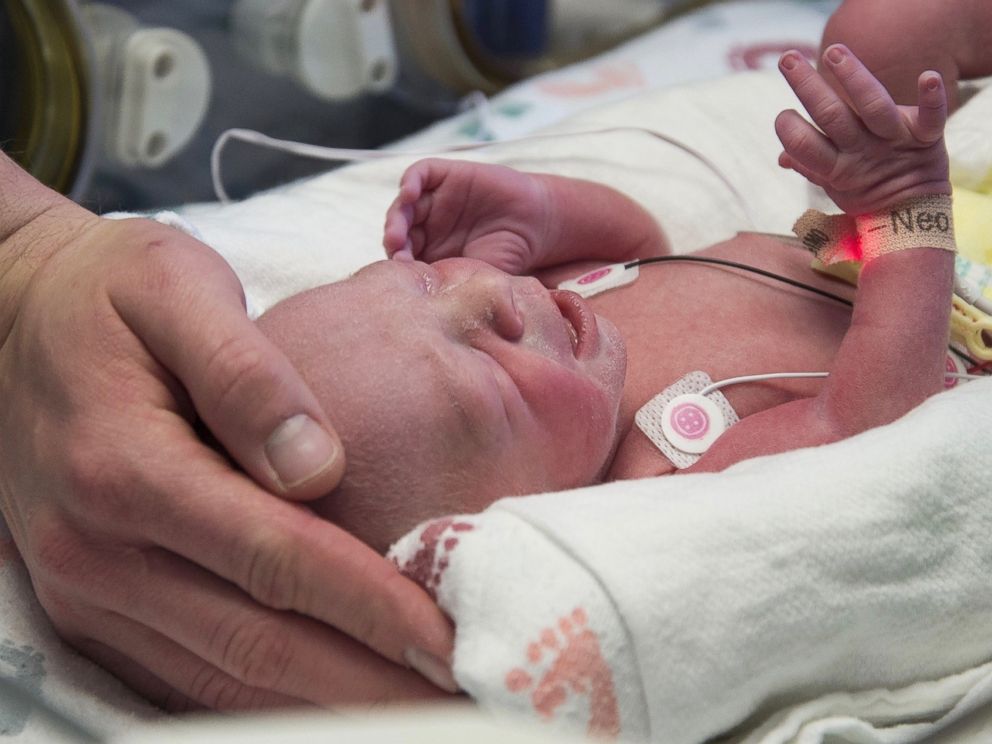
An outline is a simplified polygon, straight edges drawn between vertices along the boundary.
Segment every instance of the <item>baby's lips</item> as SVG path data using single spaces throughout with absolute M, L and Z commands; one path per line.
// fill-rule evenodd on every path
M 573 352 L 576 358 L 581 360 L 593 358 L 599 351 L 599 337 L 596 316 L 584 298 L 574 292 L 567 290 L 551 290 L 550 293 L 563 318 L 574 330 L 577 340 L 573 348 Z

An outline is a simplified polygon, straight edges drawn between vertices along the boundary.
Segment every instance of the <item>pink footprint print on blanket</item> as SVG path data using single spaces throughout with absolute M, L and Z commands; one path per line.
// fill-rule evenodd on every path
M 455 534 L 448 535 L 442 542 L 442 538 L 449 530 L 453 533 L 462 533 L 473 530 L 475 526 L 468 522 L 457 521 L 453 518 L 447 517 L 430 522 L 420 534 L 420 545 L 413 557 L 404 563 L 395 562 L 402 573 L 423 587 L 433 599 L 437 600 L 437 591 L 445 572 L 449 565 L 449 556 L 460 541 Z
M 588 621 L 585 610 L 577 607 L 570 615 L 560 618 L 556 629 L 547 627 L 540 634 L 538 640 L 529 644 L 526 653 L 528 661 L 533 668 L 550 658 L 550 663 L 539 678 L 522 668 L 515 668 L 506 675 L 505 686 L 510 692 L 519 693 L 530 691 L 533 708 L 544 718 L 552 719 L 569 694 L 588 695 L 590 716 L 587 729 L 590 735 L 617 737 L 620 732 L 620 720 L 612 672 L 602 653 L 598 637 L 587 625 Z

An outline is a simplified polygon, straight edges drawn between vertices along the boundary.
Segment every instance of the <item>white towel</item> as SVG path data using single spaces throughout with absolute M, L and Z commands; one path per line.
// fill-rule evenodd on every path
M 821 741 L 826 733 L 858 730 L 857 742 L 909 741 L 938 729 L 936 722 L 973 691 L 965 707 L 990 700 L 992 645 L 992 458 L 992 380 L 982 380 L 939 395 L 894 424 L 833 445 L 744 462 L 722 474 L 644 479 L 536 497 L 501 500 L 479 515 L 446 519 L 417 529 L 394 546 L 393 560 L 433 591 L 458 628 L 453 669 L 460 684 L 486 707 L 515 710 L 566 727 L 672 744 L 698 742 L 732 730 L 750 732 L 749 742 Z M 894 730 L 876 730 L 893 722 L 913 723 Z

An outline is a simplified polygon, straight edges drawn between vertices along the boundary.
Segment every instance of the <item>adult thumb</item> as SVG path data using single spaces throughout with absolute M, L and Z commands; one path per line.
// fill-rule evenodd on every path
M 152 282 L 162 290 L 154 296 L 130 287 L 121 288 L 113 302 L 124 321 L 154 357 L 184 386 L 200 419 L 228 453 L 261 487 L 292 500 L 309 500 L 327 494 L 339 484 L 346 464 L 341 441 L 313 393 L 284 354 L 266 338 L 245 313 L 240 284 L 221 257 L 199 243 L 195 249 L 173 247 L 167 262 L 155 260 L 142 271 L 175 275 L 166 279 L 160 276 Z M 175 287 L 182 287 L 182 297 L 169 296 Z M 183 242 L 191 238 L 170 236 Z

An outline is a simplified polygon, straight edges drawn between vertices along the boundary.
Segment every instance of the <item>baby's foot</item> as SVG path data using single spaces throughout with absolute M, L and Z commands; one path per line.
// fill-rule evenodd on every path
M 419 536 L 420 544 L 413 556 L 403 561 L 393 558 L 393 562 L 401 573 L 422 586 L 433 599 L 437 601 L 437 593 L 445 573 L 450 564 L 450 556 L 459 543 L 458 534 L 472 531 L 476 528 L 472 523 L 455 519 L 451 517 L 445 517 L 433 521 L 424 528 Z
M 510 273 L 519 274 L 526 272 L 546 245 L 551 219 L 550 198 L 541 177 L 521 172 L 502 166 L 440 159 L 418 161 L 403 174 L 398 195 L 387 212 L 383 243 L 388 256 L 401 259 L 413 259 L 431 262 L 450 257 L 463 256 L 479 259 Z
M 570 615 L 560 618 L 557 629 L 545 628 L 538 639 L 528 645 L 526 655 L 535 675 L 522 668 L 515 668 L 508 673 L 505 679 L 506 690 L 514 693 L 529 692 L 534 710 L 549 720 L 556 715 L 557 710 L 571 694 L 587 696 L 589 710 L 588 733 L 592 735 L 615 737 L 620 733 L 619 713 L 612 672 L 602 653 L 598 638 L 587 626 L 587 617 L 583 608 L 576 608 Z M 538 666 L 544 666 L 543 674 L 537 670 Z

